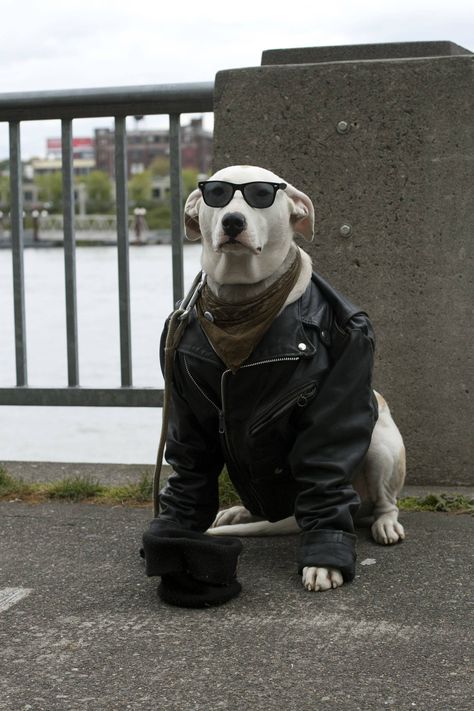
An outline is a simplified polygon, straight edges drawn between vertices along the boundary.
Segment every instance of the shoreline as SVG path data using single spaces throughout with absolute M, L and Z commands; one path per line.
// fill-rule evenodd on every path
M 113 247 L 118 245 L 117 236 L 115 233 L 109 233 L 102 235 L 97 232 L 83 234 L 82 231 L 75 235 L 75 247 Z M 36 240 L 33 239 L 31 231 L 24 231 L 23 246 L 26 249 L 64 248 L 64 239 L 63 235 L 50 238 L 41 236 Z M 171 245 L 171 232 L 166 230 L 147 233 L 138 240 L 135 236 L 130 235 L 129 240 L 129 246 Z M 12 249 L 12 242 L 10 237 L 4 237 L 0 236 L 0 249 Z M 183 238 L 183 244 L 188 243 Z

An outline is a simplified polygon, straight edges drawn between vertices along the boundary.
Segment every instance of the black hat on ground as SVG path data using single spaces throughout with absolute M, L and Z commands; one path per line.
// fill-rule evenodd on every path
M 145 571 L 148 576 L 161 576 L 161 583 L 157 590 L 161 599 L 172 605 L 197 608 L 222 604 L 239 594 L 241 586 L 236 578 L 238 559 L 242 549 L 242 544 L 239 539 L 227 537 L 215 538 L 205 534 L 166 525 L 163 520 L 155 519 L 151 522 L 149 530 L 144 533 L 142 555 L 145 559 Z

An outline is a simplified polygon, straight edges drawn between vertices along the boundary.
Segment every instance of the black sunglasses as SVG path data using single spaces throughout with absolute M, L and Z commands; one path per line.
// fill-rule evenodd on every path
M 239 184 L 216 180 L 199 182 L 198 186 L 202 193 L 203 199 L 206 205 L 218 208 L 223 207 L 230 203 L 236 190 L 240 190 L 245 200 L 251 207 L 258 208 L 266 208 L 271 206 L 274 202 L 277 191 L 287 187 L 287 183 L 277 183 L 257 181 Z

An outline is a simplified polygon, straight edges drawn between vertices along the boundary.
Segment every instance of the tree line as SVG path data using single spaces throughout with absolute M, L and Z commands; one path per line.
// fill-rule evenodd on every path
M 129 207 L 132 212 L 136 206 L 147 209 L 146 222 L 151 229 L 166 228 L 170 226 L 170 196 L 168 190 L 158 197 L 154 197 L 153 186 L 157 179 L 166 177 L 169 173 L 169 159 L 159 157 L 155 159 L 148 169 L 131 177 L 128 183 Z M 87 175 L 76 176 L 75 181 L 76 186 L 83 185 L 85 210 L 87 214 L 112 214 L 115 210 L 114 184 L 108 174 L 99 170 L 93 170 Z M 48 206 L 48 211 L 53 214 L 62 214 L 62 174 L 60 170 L 46 174 L 34 176 L 33 184 L 37 187 L 38 207 Z M 182 173 L 183 181 L 183 194 L 185 198 L 197 185 L 198 171 L 186 168 Z M 0 209 L 8 210 L 9 200 L 9 177 L 4 173 L 0 178 Z M 76 202 L 76 212 L 80 209 Z

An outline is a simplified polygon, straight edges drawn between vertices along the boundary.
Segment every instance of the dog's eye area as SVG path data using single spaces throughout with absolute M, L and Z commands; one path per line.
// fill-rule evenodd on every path
M 265 200 L 272 199 L 274 195 L 274 189 L 272 185 L 265 183 L 255 183 L 247 185 L 245 189 L 248 197 L 255 199 Z
M 213 181 L 209 182 L 204 182 L 199 184 L 205 201 L 208 205 L 215 207 L 221 207 L 226 205 L 231 199 L 234 193 L 234 189 L 232 184 L 221 181 Z
M 212 207 L 224 207 L 230 202 L 237 190 L 241 192 L 244 199 L 251 207 L 260 208 L 265 208 L 269 207 L 273 204 L 277 191 L 286 187 L 285 183 L 274 183 L 263 181 L 257 181 L 246 183 L 236 184 L 223 181 L 203 181 L 198 184 L 206 204 Z
M 273 189 L 270 188 L 266 186 L 262 186 L 264 187 L 259 187 L 254 190 L 255 194 L 260 197 L 265 197 L 273 194 Z
M 222 186 L 216 185 L 207 189 L 207 193 L 215 197 L 219 197 L 223 195 L 226 192 Z

